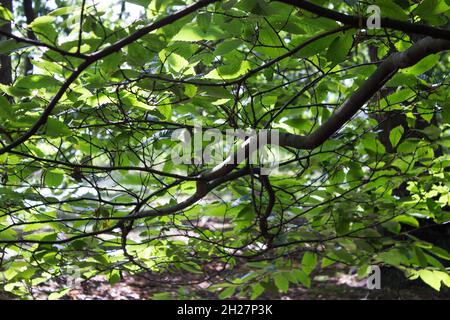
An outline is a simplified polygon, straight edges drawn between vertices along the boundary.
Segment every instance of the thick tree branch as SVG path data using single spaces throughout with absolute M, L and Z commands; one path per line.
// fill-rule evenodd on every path
M 313 149 L 321 145 L 335 133 L 361 109 L 384 84 L 400 69 L 406 68 L 414 65 L 427 56 L 436 53 L 450 49 L 450 41 L 435 39 L 430 37 L 426 37 L 415 44 L 405 51 L 392 54 L 383 62 L 379 65 L 377 69 L 358 89 L 354 94 L 347 99 L 339 109 L 334 112 L 332 116 L 312 133 L 304 136 L 288 133 L 279 133 L 279 145 L 285 147 L 291 147 L 297 149 Z M 259 133 L 247 138 L 245 142 L 240 146 L 238 150 L 231 155 L 224 161 L 209 172 L 203 174 L 199 177 L 205 181 L 209 181 L 228 174 L 237 167 L 240 161 L 238 156 L 243 154 L 248 158 L 250 153 L 256 149 L 249 146 L 261 146 L 257 141 L 261 138 Z M 271 144 L 270 137 L 267 137 L 266 143 Z
M 319 146 L 329 138 L 337 131 L 363 107 L 377 91 L 381 89 L 386 82 L 400 69 L 406 68 L 414 65 L 427 56 L 436 53 L 450 49 L 450 41 L 435 39 L 430 37 L 426 37 L 415 44 L 405 51 L 390 55 L 377 69 L 339 109 L 335 111 L 333 115 L 310 135 L 303 136 L 287 133 L 280 134 L 280 145 L 286 147 L 292 147 L 298 149 L 313 149 Z
M 365 17 L 354 16 L 348 15 L 325 8 L 307 1 L 299 0 L 275 0 L 277 1 L 292 5 L 320 16 L 344 23 L 344 24 L 355 28 L 362 29 L 366 28 L 365 24 L 361 25 L 361 21 L 365 21 Z M 420 34 L 429 36 L 435 38 L 450 40 L 450 31 L 448 30 L 437 28 L 422 24 L 413 23 L 387 18 L 381 18 L 381 27 L 402 31 L 408 33 Z

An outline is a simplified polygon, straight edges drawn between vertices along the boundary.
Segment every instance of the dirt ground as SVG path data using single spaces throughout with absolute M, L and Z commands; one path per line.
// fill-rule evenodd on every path
M 146 273 L 130 276 L 124 276 L 122 280 L 114 285 L 110 285 L 104 277 L 98 276 L 77 285 L 60 298 L 66 300 L 115 300 L 180 299 L 218 299 L 220 292 L 208 289 L 214 280 L 205 281 L 197 275 L 184 272 L 180 272 L 163 275 L 154 275 Z M 339 270 L 333 269 L 324 271 L 316 276 L 310 288 L 306 289 L 301 286 L 295 286 L 291 285 L 287 294 L 274 291 L 266 291 L 257 299 L 296 300 L 346 300 L 350 299 L 363 300 L 391 299 L 450 300 L 450 290 L 443 288 L 438 292 L 421 284 L 410 285 L 399 288 L 384 288 L 377 290 L 368 290 L 364 280 L 359 280 L 347 270 Z M 49 281 L 35 288 L 33 292 L 35 299 L 47 299 L 49 294 L 64 288 L 62 279 L 54 281 Z M 5 300 L 9 297 L 0 294 L 0 298 Z M 239 297 L 233 296 L 229 299 L 236 299 Z M 179 291 L 184 292 L 181 296 Z

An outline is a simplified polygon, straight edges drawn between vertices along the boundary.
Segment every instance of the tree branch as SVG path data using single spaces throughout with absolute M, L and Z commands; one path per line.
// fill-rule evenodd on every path
M 343 14 L 317 5 L 303 0 L 275 0 L 277 1 L 292 5 L 323 17 L 344 23 L 344 24 L 355 28 L 362 29 L 366 28 L 366 25 L 361 26 L 361 21 L 365 21 L 365 17 L 354 16 Z M 448 30 L 437 28 L 422 24 L 413 23 L 387 18 L 381 18 L 381 28 L 388 28 L 405 32 L 410 33 L 426 35 L 432 37 L 446 40 L 450 40 L 450 31 Z
M 430 37 L 426 37 L 415 44 L 405 51 L 392 54 L 383 62 L 379 65 L 377 69 L 358 89 L 354 94 L 347 99 L 339 109 L 335 111 L 329 119 L 310 134 L 304 136 L 288 133 L 279 133 L 279 145 L 285 147 L 291 147 L 297 149 L 313 149 L 319 146 L 334 134 L 362 108 L 364 104 L 368 102 L 376 92 L 380 90 L 383 86 L 398 70 L 409 67 L 414 65 L 427 56 L 436 53 L 450 49 L 450 41 L 435 39 Z M 248 137 L 235 153 L 231 155 L 209 172 L 203 174 L 199 177 L 205 181 L 209 181 L 228 174 L 238 166 L 243 159 L 239 159 L 238 154 L 244 154 L 247 159 L 251 152 L 257 150 L 249 146 L 254 146 L 263 147 L 257 142 L 260 138 L 259 133 Z M 269 134 L 266 141 L 267 145 L 271 143 Z
M 450 49 L 450 41 L 435 39 L 430 37 L 426 37 L 415 44 L 405 51 L 390 55 L 377 69 L 339 109 L 323 124 L 312 133 L 308 135 L 303 136 L 287 133 L 280 134 L 280 146 L 291 147 L 298 149 L 313 149 L 319 146 L 337 131 L 360 110 L 365 103 L 379 90 L 383 87 L 383 86 L 398 70 L 409 67 L 414 65 L 427 56 L 436 53 Z
M 16 42 L 23 43 L 38 47 L 44 47 L 48 49 L 59 53 L 64 56 L 70 56 L 81 59 L 87 59 L 88 56 L 80 53 L 75 53 L 66 51 L 54 46 L 33 39 L 20 37 L 13 34 L 4 30 L 0 30 L 0 35 L 4 36 L 7 38 L 15 40 Z

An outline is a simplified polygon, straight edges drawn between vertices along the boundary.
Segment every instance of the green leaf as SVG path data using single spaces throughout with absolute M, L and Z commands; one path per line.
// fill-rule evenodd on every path
M 440 291 L 441 283 L 441 279 L 440 275 L 437 274 L 430 270 L 425 270 L 427 269 L 423 270 L 419 270 L 419 275 L 422 280 L 427 284 L 437 291 Z
M 0 235 L 1 239 L 10 240 L 14 240 L 18 239 L 18 237 L 17 232 L 12 229 L 8 229 L 6 230 L 0 231 Z M 2 229 L 6 226 L 4 226 L 0 224 L 0 229 Z M 2 203 L 1 201 L 0 204 Z
M 197 91 L 197 86 L 190 84 L 186 84 L 184 85 L 185 89 L 184 92 L 188 97 L 192 98 L 196 95 Z
M 413 66 L 410 67 L 403 70 L 402 72 L 408 74 L 416 76 L 426 72 L 432 68 L 439 62 L 439 57 L 441 57 L 437 54 L 433 54 L 426 57 Z
M 250 66 L 248 62 L 249 61 L 237 61 L 234 65 L 224 66 L 218 68 L 213 70 L 206 75 L 203 77 L 207 79 L 225 80 L 234 79 L 245 74 L 250 70 Z
M 324 268 L 331 265 L 335 263 L 335 261 L 330 259 L 326 257 L 325 256 L 322 260 L 321 264 L 321 268 Z
M 414 75 L 401 72 L 397 72 L 386 84 L 387 87 L 392 87 L 397 88 L 403 86 L 408 86 L 412 84 L 417 82 L 419 79 L 417 79 Z
M 274 277 L 274 282 L 276 286 L 280 291 L 285 293 L 288 291 L 289 287 L 289 281 L 281 274 L 276 274 Z
M 257 284 L 252 285 L 252 291 L 250 299 L 254 300 L 255 299 L 259 297 L 263 292 L 264 294 L 265 289 L 261 284 L 257 283 Z
M 258 38 L 258 43 L 261 45 L 254 49 L 262 53 L 274 58 L 280 56 L 287 51 L 283 48 L 284 44 L 279 36 L 271 27 L 266 24 L 264 24 L 259 31 Z
M 417 228 L 419 227 L 419 222 L 414 217 L 406 215 L 400 215 L 396 217 L 391 221 L 394 221 L 409 225 L 414 227 Z
M 341 62 L 345 60 L 351 48 L 352 48 L 353 40 L 352 34 L 348 32 L 345 35 L 336 37 L 330 45 L 327 52 L 326 56 L 328 60 L 332 61 L 333 65 L 336 65 Z
M 172 53 L 167 56 L 165 61 L 168 65 L 170 69 L 177 73 L 181 72 L 184 69 L 189 65 L 189 62 L 181 56 L 175 53 Z
M 50 16 L 41 16 L 36 18 L 29 26 L 34 32 L 40 40 L 46 43 L 54 45 L 56 41 L 58 34 L 55 29 L 53 22 L 55 22 L 56 18 L 55 16 Z
M 327 36 L 327 37 L 322 38 L 309 44 L 293 55 L 296 57 L 303 58 L 307 58 L 309 57 L 326 51 L 334 40 L 336 38 L 331 36 Z M 300 41 L 302 42 L 306 41 L 309 37 L 303 37 L 301 38 L 305 41 Z
M 120 272 L 117 270 L 112 270 L 109 274 L 108 280 L 111 286 L 121 281 Z
M 415 247 L 414 250 L 414 252 L 416 256 L 420 266 L 422 267 L 426 267 L 428 264 L 427 259 L 424 253 L 421 248 Z
M 11 21 L 13 20 L 13 16 L 10 10 L 2 6 L 0 6 L 0 20 L 7 21 Z
M 79 10 L 80 8 L 76 6 L 68 6 L 64 7 L 60 7 L 52 11 L 47 15 L 52 16 L 60 16 L 67 15 L 72 13 L 78 9 Z
M 149 5 L 152 1 L 153 0 L 126 0 L 126 1 L 131 3 L 134 4 L 139 5 L 144 7 L 148 7 Z
M 368 137 L 364 137 L 362 143 L 365 149 L 369 151 L 371 151 L 376 154 L 384 154 L 386 150 L 385 149 L 385 148 L 377 138 L 366 136 Z
M 207 207 L 202 208 L 202 211 L 205 215 L 213 217 L 223 217 L 227 211 L 227 206 L 224 204 L 219 204 L 217 205 L 211 205 Z
M 400 20 L 406 20 L 408 19 L 408 15 L 402 7 L 401 7 L 393 1 L 391 0 L 377 0 L 376 3 L 380 8 L 381 9 L 381 13 L 383 17 L 389 17 L 394 18 Z
M 72 289 L 70 288 L 64 288 L 57 291 L 53 292 L 48 296 L 48 300 L 57 300 L 62 297 L 66 294 Z
M 298 281 L 307 288 L 309 288 L 311 285 L 311 280 L 309 276 L 303 271 L 299 269 L 294 269 L 296 270 L 292 271 L 293 274 Z
M 224 10 L 228 10 L 234 7 L 239 0 L 227 0 L 222 2 L 221 6 Z
M 151 299 L 154 300 L 173 300 L 173 297 L 171 293 L 169 292 L 160 292 L 162 293 L 157 293 L 153 294 Z
M 378 256 L 381 260 L 382 261 L 393 266 L 399 266 L 403 264 L 408 264 L 408 260 L 399 250 L 393 249 L 392 250 L 385 252 L 380 253 Z
M 2 95 L 0 95 L 0 118 L 5 119 L 12 119 L 13 117 L 13 111 L 9 102 L 7 98 Z
M 150 53 L 144 46 L 139 43 L 135 42 L 127 46 L 127 53 L 128 53 L 126 57 L 131 66 L 140 67 L 147 63 L 152 59 L 152 55 Z
M 226 38 L 226 34 L 219 28 L 215 25 L 211 25 L 206 32 L 200 26 L 196 25 L 190 25 L 182 28 L 172 39 L 172 41 L 185 41 L 192 42 L 204 40 L 217 40 L 221 39 Z
M 403 127 L 400 125 L 390 131 L 389 138 L 392 146 L 395 147 L 397 146 L 403 135 L 404 131 Z
M 56 17 L 46 15 L 48 16 L 43 16 L 35 18 L 32 23 L 29 24 L 29 28 L 30 27 L 34 30 L 35 30 L 39 27 L 40 27 L 52 24 L 56 19 Z
M 64 175 L 58 172 L 52 171 L 47 171 L 45 174 L 45 184 L 48 186 L 52 187 L 56 187 L 60 186 L 63 181 L 64 177 Z
M 435 275 L 436 276 L 440 278 L 442 282 L 445 286 L 450 287 L 450 276 L 447 272 L 437 271 L 439 270 L 434 270 L 433 272 Z
M 308 275 L 313 271 L 316 266 L 317 262 L 317 256 L 315 253 L 311 252 L 307 252 L 303 255 L 301 265 L 302 263 L 302 268 L 306 275 Z
M 210 27 L 211 23 L 212 14 L 208 12 L 204 12 L 197 15 L 197 23 L 203 32 L 207 32 L 208 28 Z
M 227 288 L 220 293 L 219 296 L 220 299 L 224 299 L 228 298 L 233 295 L 237 287 L 231 286 Z
M 163 119 L 170 120 L 172 113 L 172 108 L 170 104 L 166 104 L 158 107 L 157 111 L 165 118 Z
M 48 118 L 47 123 L 46 135 L 54 137 L 66 136 L 70 136 L 72 133 L 70 129 L 67 125 L 62 122 L 58 120 L 53 118 Z
M 34 89 L 39 89 L 58 86 L 62 83 L 56 79 L 50 76 L 44 75 L 29 75 L 31 76 L 26 76 L 21 78 L 15 83 L 15 87 L 19 88 Z
M 15 41 L 17 40 L 11 39 L 7 39 L 9 40 L 1 40 L 0 43 L 0 54 L 9 54 L 11 53 L 31 46 L 32 45 L 20 42 Z
M 218 45 L 213 53 L 217 56 L 225 54 L 238 48 L 242 43 L 242 41 L 238 39 L 228 39 L 230 40 L 226 40 Z
M 391 105 L 397 104 L 405 101 L 406 100 L 410 99 L 415 96 L 415 92 L 413 90 L 409 89 L 404 89 L 397 91 L 387 97 L 386 98 L 388 104 Z M 380 106 L 384 108 L 384 104 Z
M 444 103 L 441 114 L 443 119 L 446 122 L 444 123 L 450 124 L 450 103 L 446 102 L 448 103 Z
M 446 11 L 450 10 L 450 6 L 444 1 L 446 0 L 423 0 L 416 8 L 414 11 L 415 14 L 419 15 L 422 19 L 427 20 L 432 16 L 435 15 L 446 12 Z
M 191 263 L 187 262 L 185 263 L 181 263 L 180 266 L 183 269 L 189 272 L 198 274 L 202 272 L 199 267 L 199 266 L 194 263 Z
M 450 260 L 450 253 L 446 250 L 442 248 L 434 246 L 432 248 L 427 251 L 429 251 L 439 257 L 446 260 Z

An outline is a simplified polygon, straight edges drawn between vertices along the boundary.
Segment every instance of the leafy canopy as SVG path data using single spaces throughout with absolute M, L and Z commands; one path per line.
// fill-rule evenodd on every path
M 147 271 L 156 273 L 179 269 L 206 275 L 221 274 L 229 281 L 215 284 L 210 290 L 222 290 L 221 299 L 236 295 L 254 298 L 273 288 L 286 292 L 291 284 L 310 287 L 316 269 L 338 263 L 357 267 L 359 276 L 365 276 L 371 264 L 391 265 L 437 289 L 449 285 L 447 242 L 414 231 L 434 223 L 442 227 L 450 220 L 450 156 L 450 93 L 448 83 L 449 56 L 444 52 L 433 52 L 412 66 L 399 70 L 367 101 L 351 120 L 313 149 L 282 147 L 277 155 L 281 165 L 266 178 L 244 162 L 222 176 L 206 182 L 214 185 L 206 194 L 199 192 L 199 176 L 212 170 L 214 165 L 175 165 L 170 156 L 178 142 L 171 139 L 172 130 L 202 124 L 204 128 L 231 129 L 275 129 L 300 136 L 308 135 L 324 124 L 345 101 L 355 93 L 389 55 L 410 49 L 422 36 L 391 28 L 360 30 L 289 3 L 247 0 L 209 1 L 159 0 L 129 0 L 122 14 L 120 2 L 110 5 L 84 1 L 58 1 L 58 8 L 42 7 L 33 22 L 27 24 L 19 6 L 12 11 L 0 6 L 1 24 L 12 26 L 12 33 L 0 42 L 0 53 L 12 61 L 13 82 L 0 85 L 0 147 L 6 147 L 25 136 L 21 142 L 0 154 L 0 275 L 4 290 L 27 298 L 32 287 L 59 275 L 70 276 L 75 269 L 84 280 L 102 273 L 113 283 L 120 281 L 120 274 Z M 348 15 L 365 16 L 367 4 L 379 4 L 383 17 L 445 29 L 450 15 L 450 2 L 442 0 L 355 1 L 319 1 L 313 3 Z M 33 66 L 26 70 L 26 58 Z M 236 268 L 230 276 L 225 270 Z M 198 6 L 186 13 L 190 5 Z

